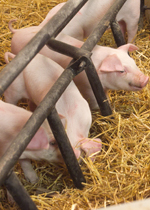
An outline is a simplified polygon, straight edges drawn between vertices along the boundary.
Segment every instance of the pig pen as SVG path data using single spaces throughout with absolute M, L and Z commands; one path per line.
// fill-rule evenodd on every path
M 82 209 L 94 209 L 136 200 L 141 200 L 150 196 L 150 138 L 150 125 L 149 121 L 150 117 L 150 106 L 149 83 L 142 92 L 109 91 L 109 96 L 114 118 L 113 120 L 110 116 L 104 117 L 97 111 L 92 113 L 93 119 L 93 123 L 91 128 L 90 137 L 98 137 L 102 139 L 103 145 L 102 151 L 97 156 L 95 162 L 91 162 L 88 158 L 82 158 L 81 168 L 86 180 L 85 187 L 81 190 L 75 188 L 73 183 L 65 166 L 33 161 L 33 166 L 37 173 L 39 180 L 37 184 L 32 185 L 25 180 L 24 176 L 19 164 L 15 166 L 15 172 L 29 193 L 37 208 L 42 210 L 47 209 Z M 50 9 L 59 3 L 64 1 L 47 1 L 43 0 L 31 1 L 12 1 L 9 0 L 0 2 L 1 8 L 1 33 L 0 37 L 1 41 L 0 56 L 0 70 L 4 68 L 5 64 L 4 59 L 4 53 L 10 50 L 10 44 L 12 35 L 8 28 L 8 23 L 10 19 L 19 19 L 13 26 L 16 28 L 28 27 L 33 25 L 37 25 L 43 20 Z M 149 70 L 150 62 L 150 43 L 149 38 L 150 30 L 150 26 L 145 20 L 143 29 L 139 31 L 136 40 L 136 44 L 139 48 L 138 51 L 131 53 L 141 71 L 150 76 Z M 5 190 L 0 189 L 0 209 L 9 209 L 14 210 L 19 209 L 16 204 L 12 204 L 7 201 Z M 111 31 L 107 31 L 101 39 L 100 45 L 116 47 Z M 19 105 L 26 108 L 26 103 L 22 102 Z

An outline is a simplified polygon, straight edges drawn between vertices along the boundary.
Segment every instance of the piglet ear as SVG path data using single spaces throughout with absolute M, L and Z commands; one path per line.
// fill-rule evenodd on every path
M 47 135 L 44 129 L 45 128 L 40 127 L 39 129 L 34 136 L 28 145 L 26 149 L 29 150 L 35 150 L 48 149 L 49 147 L 49 140 Z
M 124 71 L 124 68 L 120 60 L 116 54 L 112 54 L 114 55 L 110 55 L 108 56 L 103 60 L 101 65 L 99 69 L 101 73 L 102 72 L 109 72 L 120 71 Z
M 119 49 L 124 51 L 127 52 L 129 52 L 127 51 L 131 52 L 135 50 L 138 50 L 139 48 L 133 44 L 129 43 L 124 45 L 123 45 L 118 48 Z

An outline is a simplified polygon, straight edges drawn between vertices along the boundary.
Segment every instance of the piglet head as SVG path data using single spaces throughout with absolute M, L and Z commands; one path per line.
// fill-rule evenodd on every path
M 143 74 L 139 69 L 132 58 L 128 55 L 128 51 L 131 51 L 139 49 L 134 45 L 132 44 L 127 44 L 122 46 L 117 49 L 113 49 L 110 55 L 109 55 L 103 60 L 99 69 L 99 75 L 104 89 L 120 90 L 135 91 L 140 90 L 144 87 L 145 87 L 149 80 L 149 77 Z
M 63 160 L 62 156 L 58 147 L 58 145 L 54 137 L 48 124 L 47 120 L 45 120 L 41 127 L 38 130 L 28 145 L 25 152 L 24 151 L 24 155 L 26 155 L 26 159 L 28 156 L 28 158 L 38 160 L 45 160 L 49 162 L 63 162 Z

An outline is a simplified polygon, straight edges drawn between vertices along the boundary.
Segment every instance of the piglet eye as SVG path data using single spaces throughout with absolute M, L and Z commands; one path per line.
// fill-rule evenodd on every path
M 125 71 L 126 70 L 122 70 L 121 72 L 120 70 L 120 73 L 124 73 Z
M 57 144 L 56 140 L 54 140 L 49 143 L 49 144 L 53 146 L 57 145 Z

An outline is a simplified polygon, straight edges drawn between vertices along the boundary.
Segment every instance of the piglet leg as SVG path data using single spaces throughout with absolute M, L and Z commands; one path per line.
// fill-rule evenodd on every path
M 26 180 L 27 180 L 33 184 L 37 182 L 38 181 L 38 177 L 33 169 L 32 165 L 30 161 L 31 160 L 27 160 L 23 159 L 21 160 L 19 160 L 19 162 L 24 173 Z

